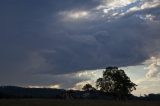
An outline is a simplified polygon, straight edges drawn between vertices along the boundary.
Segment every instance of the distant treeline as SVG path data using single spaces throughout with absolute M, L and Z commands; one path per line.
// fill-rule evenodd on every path
M 1 100 L 3 98 L 7 99 L 16 98 L 38 98 L 49 99 L 47 98 L 54 99 L 103 99 L 110 100 L 114 100 L 117 98 L 114 95 L 110 94 L 97 90 L 84 91 L 72 90 L 55 89 L 45 88 L 25 88 L 13 86 L 1 86 L 0 89 L 0 96 Z M 160 94 L 150 94 L 142 97 L 138 97 L 131 95 L 124 99 L 131 100 L 146 100 L 150 101 L 155 100 L 160 100 Z

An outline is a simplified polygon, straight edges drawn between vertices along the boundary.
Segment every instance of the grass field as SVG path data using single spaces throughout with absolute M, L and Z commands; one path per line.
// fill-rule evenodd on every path
M 154 102 L 138 101 L 133 101 L 121 102 L 113 101 L 97 100 L 59 100 L 43 99 L 8 99 L 10 100 L 5 99 L 1 99 L 0 102 L 0 106 L 160 106 L 160 101 L 158 102 Z

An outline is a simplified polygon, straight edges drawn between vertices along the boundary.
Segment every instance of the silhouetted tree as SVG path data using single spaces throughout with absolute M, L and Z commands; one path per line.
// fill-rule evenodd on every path
M 87 91 L 91 91 L 96 90 L 94 87 L 93 88 L 91 84 L 87 84 L 83 86 L 82 90 Z
M 124 70 L 118 69 L 118 67 L 107 67 L 105 71 L 103 73 L 103 77 L 98 79 L 97 78 L 96 84 L 97 88 L 98 88 L 102 91 L 108 93 L 116 95 L 119 99 L 125 96 L 126 96 L 130 95 L 133 90 L 136 90 L 136 86 L 138 86 L 132 82 L 131 81 L 129 77 L 125 74 Z

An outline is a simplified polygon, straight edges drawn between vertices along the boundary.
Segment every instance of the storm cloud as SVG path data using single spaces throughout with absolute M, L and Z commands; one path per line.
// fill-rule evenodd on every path
M 119 7 L 115 7 L 116 1 L 104 0 L 39 0 L 0 0 L 0 50 L 1 48 L 0 57 L 0 83 L 5 84 L 21 84 L 19 85 L 35 84 L 58 83 L 63 82 L 68 78 L 64 78 L 64 81 L 56 82 L 56 75 L 61 75 L 71 73 L 73 73 L 84 70 L 105 68 L 107 66 L 129 66 L 138 65 L 150 58 L 150 57 L 159 55 L 160 49 L 159 44 L 160 46 L 160 2 L 156 0 L 149 1 L 133 0 L 126 0 L 126 3 L 122 0 L 117 1 Z M 81 79 L 73 80 L 77 82 Z M 44 77 L 49 75 L 53 77 Z M 42 77 L 38 77 L 36 76 L 44 76 Z

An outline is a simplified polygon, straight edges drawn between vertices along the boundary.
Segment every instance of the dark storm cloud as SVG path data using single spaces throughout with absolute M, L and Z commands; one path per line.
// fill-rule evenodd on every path
M 103 68 L 109 65 L 124 66 L 135 65 L 139 64 L 149 58 L 153 55 L 157 54 L 160 50 L 159 45 L 160 38 L 159 33 L 160 28 L 159 15 L 160 12 L 159 7 L 142 10 L 135 12 L 133 12 L 113 21 L 109 22 L 106 21 L 105 18 L 99 18 L 95 20 L 75 22 L 77 21 L 64 22 L 62 19 L 66 17 L 58 13 L 75 10 L 76 11 L 83 10 L 92 11 L 91 14 L 95 14 L 92 10 L 101 3 L 96 0 L 35 0 L 0 0 L 0 50 L 1 48 L 0 57 L 0 78 L 1 84 L 18 84 L 22 85 L 33 84 L 43 84 L 52 82 L 57 83 L 64 82 L 67 78 L 64 77 L 61 82 L 56 82 L 55 74 L 62 74 L 75 72 L 80 70 L 91 69 Z M 151 14 L 155 16 L 153 22 L 141 19 L 147 14 Z M 38 76 L 52 74 L 51 77 L 45 77 L 43 78 Z M 79 79 L 74 79 L 75 83 L 79 81 Z
M 0 57 L 0 74 L 1 78 L 0 83 L 3 84 L 18 84 L 23 85 L 23 83 L 27 84 L 29 83 L 31 84 L 40 82 L 44 85 L 43 81 L 38 80 L 41 78 L 36 78 L 31 75 L 33 74 L 44 73 L 49 71 L 53 73 L 63 73 L 65 70 L 57 70 L 57 67 L 63 67 L 64 63 L 61 63 L 61 58 L 55 60 L 53 58 L 61 55 L 57 54 L 57 56 L 53 55 L 55 52 L 55 50 L 62 52 L 61 48 L 66 48 L 62 46 L 70 43 L 69 39 L 64 35 L 60 35 L 59 31 L 61 27 L 58 22 L 57 16 L 59 11 L 69 10 L 77 8 L 78 9 L 89 9 L 98 4 L 95 2 L 90 2 L 90 0 L 83 0 L 79 1 L 75 0 L 66 1 L 62 0 L 46 0 L 48 1 L 40 0 L 1 0 L 0 3 L 0 50 L 1 48 Z M 64 55 L 68 53 L 64 53 Z M 36 82 L 33 80 L 34 78 Z

